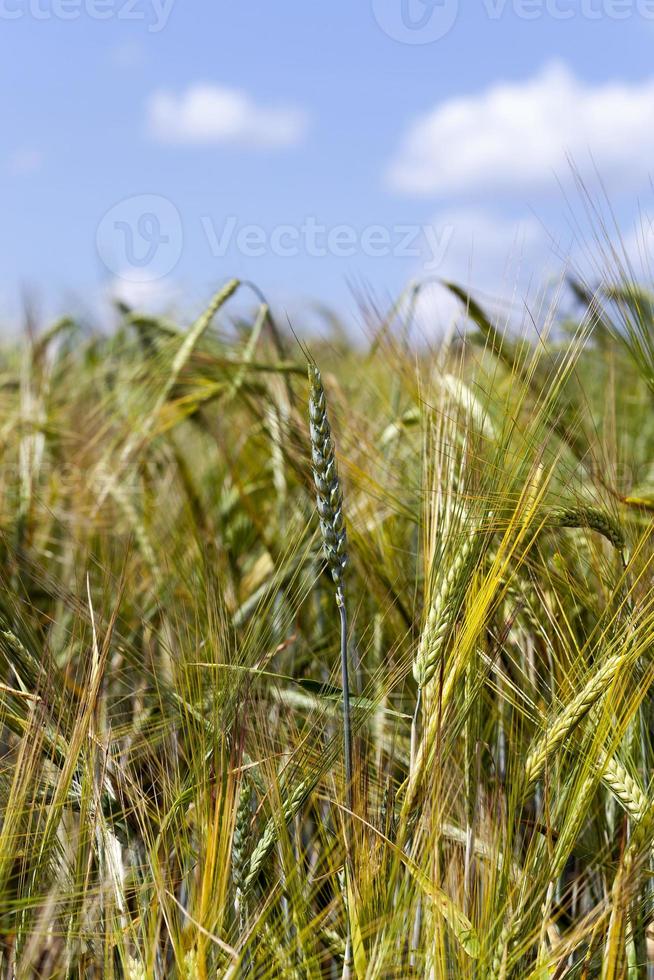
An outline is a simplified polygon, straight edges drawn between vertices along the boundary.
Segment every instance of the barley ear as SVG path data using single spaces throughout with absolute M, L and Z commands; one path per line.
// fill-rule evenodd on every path
M 231 863 L 232 877 L 236 892 L 236 902 L 242 912 L 242 903 L 248 869 L 248 862 L 250 851 L 250 824 L 252 813 L 253 790 L 249 781 L 245 780 L 241 786 L 235 820 L 232 842 L 232 859 Z
M 247 894 L 253 886 L 278 838 L 278 819 L 270 817 L 262 835 L 252 853 L 243 883 L 243 893 Z M 284 800 L 282 808 L 282 816 L 285 823 L 290 822 L 296 815 L 308 797 L 314 787 L 314 780 L 308 779 L 299 783 L 288 797 Z
M 550 513 L 547 523 L 553 526 L 563 528 L 588 528 L 595 531 L 604 537 L 619 551 L 624 551 L 626 545 L 624 532 L 619 522 L 608 513 L 600 508 L 582 505 L 564 508 L 556 508 Z

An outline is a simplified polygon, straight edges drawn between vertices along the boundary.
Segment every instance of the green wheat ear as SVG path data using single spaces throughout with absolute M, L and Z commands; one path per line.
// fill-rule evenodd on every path
M 347 640 L 347 620 L 344 585 L 344 573 L 347 561 L 347 543 L 343 512 L 343 498 L 337 471 L 334 447 L 327 415 L 325 394 L 319 369 L 309 362 L 308 373 L 310 390 L 309 413 L 312 464 L 325 558 L 335 584 L 340 623 L 340 652 L 343 699 L 343 731 L 346 805 L 349 812 L 345 820 L 346 854 L 346 879 L 354 880 L 353 837 L 352 816 L 354 809 L 353 776 L 353 758 Z M 351 977 L 353 970 L 351 924 L 348 901 L 346 897 L 347 919 L 347 935 L 345 947 L 343 977 Z
M 344 572 L 347 561 L 347 541 L 343 515 L 343 498 L 337 471 L 334 448 L 326 410 L 326 398 L 319 370 L 310 363 L 308 370 L 310 388 L 309 413 L 313 472 L 325 557 L 338 592 L 342 593 Z

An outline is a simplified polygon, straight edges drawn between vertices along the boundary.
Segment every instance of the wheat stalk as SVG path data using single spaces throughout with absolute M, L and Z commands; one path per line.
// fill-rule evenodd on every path
M 347 857 L 346 868 L 352 874 L 352 849 L 353 839 L 351 819 L 354 808 L 353 779 L 353 758 L 347 640 L 347 620 L 345 600 L 344 573 L 347 562 L 347 542 L 343 514 L 343 497 L 337 470 L 334 446 L 327 414 L 326 398 L 319 369 L 309 362 L 308 373 L 310 390 L 309 409 L 312 466 L 324 553 L 336 590 L 335 595 L 340 617 L 340 652 L 343 698 L 343 731 L 347 813 L 345 819 L 345 830 Z M 343 976 L 348 977 L 351 972 L 351 954 L 352 948 L 350 919 L 348 914 L 346 949 Z
M 308 371 L 310 388 L 309 411 L 312 463 L 313 473 L 323 546 L 326 561 L 336 588 L 336 600 L 340 615 L 341 637 L 341 665 L 343 696 L 344 751 L 347 805 L 349 810 L 353 810 L 353 770 L 350 699 L 347 646 L 347 626 L 344 583 L 344 572 L 347 562 L 347 542 L 343 514 L 343 497 L 337 470 L 334 447 L 326 409 L 326 398 L 319 370 L 313 364 L 309 364 Z

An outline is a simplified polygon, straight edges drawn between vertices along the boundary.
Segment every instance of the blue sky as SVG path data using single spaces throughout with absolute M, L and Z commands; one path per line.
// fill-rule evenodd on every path
M 577 254 L 565 197 L 576 200 L 565 158 L 568 151 L 593 183 L 591 153 L 627 237 L 639 206 L 648 210 L 654 141 L 654 5 L 650 0 L 465 0 L 406 0 L 409 15 L 427 26 L 412 29 L 402 18 L 402 0 L 310 3 L 239 0 L 0 0 L 0 75 L 4 103 L 0 140 L 0 317 L 11 320 L 26 289 L 33 290 L 49 315 L 71 306 L 94 311 L 116 292 L 144 305 L 194 308 L 227 276 L 250 277 L 280 306 L 294 313 L 313 300 L 353 313 L 352 283 L 389 298 L 413 277 L 447 275 L 499 292 L 502 278 L 534 281 L 557 270 L 557 252 Z

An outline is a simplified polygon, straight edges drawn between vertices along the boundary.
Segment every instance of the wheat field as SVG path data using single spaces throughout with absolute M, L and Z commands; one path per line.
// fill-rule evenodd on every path
M 646 290 L 617 283 L 593 291 L 573 281 L 566 315 L 555 306 L 519 323 L 493 316 L 455 285 L 461 311 L 456 330 L 430 344 L 410 340 L 415 288 L 384 310 L 366 308 L 367 342 L 354 344 L 343 331 L 310 342 L 280 327 L 264 302 L 247 317 L 231 315 L 233 298 L 253 295 L 235 279 L 222 287 L 193 324 L 177 324 L 123 307 L 117 330 L 104 336 L 67 319 L 3 348 L 0 354 L 0 548 L 0 973 L 5 978 L 476 978 L 645 978 L 654 960 L 653 630 L 654 626 L 654 306 Z

